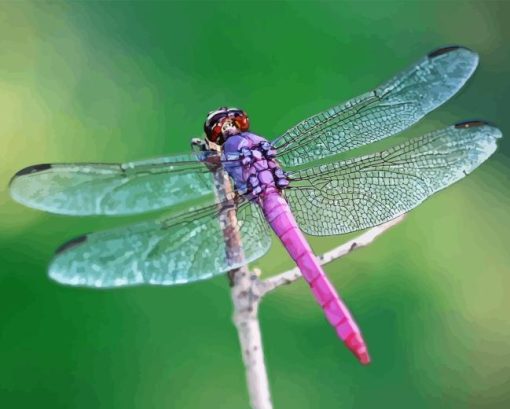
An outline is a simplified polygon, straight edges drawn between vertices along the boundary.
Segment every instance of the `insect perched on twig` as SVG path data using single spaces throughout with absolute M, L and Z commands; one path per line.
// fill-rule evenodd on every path
M 244 110 L 224 107 L 209 113 L 204 126 L 205 140 L 193 142 L 194 153 L 123 164 L 45 164 L 26 167 L 13 177 L 10 186 L 11 196 L 25 205 L 50 212 L 71 215 L 127 215 L 167 208 L 183 202 L 202 198 L 202 205 L 176 215 L 82 236 L 70 241 L 59 248 L 49 270 L 52 278 L 64 284 L 97 287 L 111 287 L 141 284 L 167 285 L 192 282 L 230 271 L 261 257 L 270 247 L 269 225 L 280 239 L 310 285 L 313 294 L 340 338 L 362 363 L 367 364 L 370 359 L 360 331 L 347 308 L 326 276 L 302 232 L 314 235 L 336 235 L 371 227 L 393 219 L 417 206 L 429 196 L 462 178 L 486 160 L 495 150 L 501 131 L 483 121 L 466 121 L 441 129 L 373 154 L 319 165 L 311 163 L 393 135 L 409 127 L 454 95 L 474 72 L 478 62 L 477 54 L 466 48 L 455 46 L 436 50 L 376 89 L 304 120 L 271 142 L 249 131 L 249 118 Z M 232 190 L 215 190 L 216 172 L 224 172 L 234 184 Z M 229 234 L 238 236 L 242 246 L 228 245 Z

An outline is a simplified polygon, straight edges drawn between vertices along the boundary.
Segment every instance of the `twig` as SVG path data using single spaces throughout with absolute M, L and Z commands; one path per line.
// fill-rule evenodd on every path
M 260 281 L 256 273 L 250 273 L 246 266 L 235 271 L 233 285 L 231 290 L 234 307 L 234 313 L 233 320 L 237 330 L 240 342 L 242 355 L 246 373 L 246 377 L 251 406 L 254 409 L 272 409 L 272 404 L 270 394 L 268 378 L 265 363 L 258 317 L 258 308 L 261 299 L 258 290 Z
M 258 308 L 260 301 L 260 294 L 258 294 L 260 280 L 256 273 L 251 274 L 246 265 L 240 268 L 229 271 L 228 275 L 230 280 L 232 301 L 234 308 L 233 321 L 238 333 L 245 370 L 251 406 L 254 409 L 272 409 L 272 405 L 269 388 L 269 384 L 265 365 L 258 314 Z M 223 232 L 228 260 L 235 264 L 241 264 L 244 258 L 241 240 L 239 232 L 235 227 L 237 223 L 235 205 L 224 211 L 220 210 L 221 225 L 225 227 Z M 217 197 L 222 198 L 233 197 L 231 183 L 229 178 L 223 169 L 219 168 L 213 173 Z
M 282 285 L 292 283 L 301 277 L 300 271 L 296 268 L 262 281 L 260 279 L 260 271 L 249 272 L 247 265 L 229 272 L 232 300 L 234 308 L 233 321 L 238 333 L 246 375 L 248 391 L 252 409 L 272 409 L 268 378 L 265 363 L 258 314 L 258 308 L 264 295 Z M 342 257 L 355 249 L 369 245 L 380 235 L 404 219 L 404 215 L 382 225 L 375 227 L 356 238 L 318 257 L 322 265 Z M 228 260 L 235 262 L 244 259 L 241 239 L 238 230 L 233 227 L 237 225 L 235 206 L 231 206 L 224 210 L 220 209 L 221 222 L 224 227 L 223 231 Z M 217 196 L 223 198 L 233 197 L 230 180 L 222 169 L 217 169 L 213 172 Z
M 240 341 L 242 354 L 246 372 L 247 384 L 252 409 L 272 409 L 272 404 L 269 389 L 268 377 L 265 365 L 258 315 L 258 308 L 263 296 L 269 292 L 285 284 L 290 284 L 301 277 L 300 271 L 295 268 L 265 280 L 260 280 L 260 270 L 255 270 L 252 274 L 246 266 L 230 272 L 232 287 L 232 298 L 234 306 L 234 313 L 233 320 L 237 330 Z M 403 220 L 406 215 L 402 215 L 393 220 L 373 228 L 354 239 L 318 257 L 322 265 L 342 257 L 359 248 L 367 246 L 383 233 Z M 230 245 L 234 244 L 230 237 L 229 241 Z
M 325 253 L 318 257 L 321 265 L 324 265 L 342 257 L 357 249 L 368 246 L 370 244 L 379 236 L 392 227 L 399 223 L 405 218 L 405 214 L 390 221 L 375 227 L 362 234 L 356 238 L 341 245 L 332 250 Z M 261 287 L 259 291 L 260 295 L 263 296 L 269 292 L 283 285 L 290 284 L 302 277 L 301 273 L 297 267 L 269 278 L 259 283 Z

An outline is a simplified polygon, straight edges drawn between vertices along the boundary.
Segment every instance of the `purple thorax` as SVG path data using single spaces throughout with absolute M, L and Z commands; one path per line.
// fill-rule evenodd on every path
M 231 164 L 225 163 L 225 168 L 234 181 L 235 186 L 239 191 L 248 193 L 249 199 L 255 199 L 259 196 L 268 194 L 272 192 L 278 192 L 287 186 L 289 182 L 285 174 L 275 159 L 276 151 L 270 143 L 264 138 L 249 132 L 245 132 L 236 135 L 230 136 L 223 145 L 223 149 L 226 156 L 240 154 L 241 167 L 238 160 Z

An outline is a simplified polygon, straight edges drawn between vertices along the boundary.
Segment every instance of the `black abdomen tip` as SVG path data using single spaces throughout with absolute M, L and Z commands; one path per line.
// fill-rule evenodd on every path
M 460 49 L 463 49 L 468 50 L 466 47 L 455 45 L 451 46 L 450 46 L 439 48 L 429 53 L 428 56 L 430 58 L 434 58 L 441 55 Z
M 467 128 L 480 127 L 478 126 L 491 125 L 487 122 L 482 120 L 467 120 L 469 121 L 465 121 L 455 124 L 454 127 L 460 129 Z
M 55 252 L 56 255 L 61 254 L 61 253 L 79 245 L 87 240 L 87 235 L 83 235 L 78 237 L 77 237 L 65 243 L 58 248 Z
M 22 169 L 15 174 L 15 176 L 21 176 L 29 174 L 35 173 L 46 170 L 52 168 L 52 164 L 37 164 L 39 165 L 34 165 L 26 167 L 27 168 Z

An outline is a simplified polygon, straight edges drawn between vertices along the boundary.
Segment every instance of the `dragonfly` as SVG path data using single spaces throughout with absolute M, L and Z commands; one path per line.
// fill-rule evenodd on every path
M 189 204 L 187 210 L 113 229 L 79 236 L 58 248 L 49 268 L 49 276 L 62 284 L 104 288 L 143 284 L 170 285 L 194 282 L 232 271 L 263 256 L 270 247 L 272 229 L 300 270 L 327 319 L 343 342 L 363 365 L 371 362 L 367 346 L 351 313 L 327 277 L 307 241 L 305 234 L 320 236 L 344 234 L 382 224 L 413 209 L 430 196 L 466 176 L 492 155 L 502 134 L 498 128 L 482 120 L 464 121 L 411 139 L 382 151 L 343 160 L 334 159 L 336 155 L 383 139 L 405 130 L 457 93 L 478 66 L 478 54 L 463 46 L 448 46 L 433 51 L 405 70 L 371 91 L 305 119 L 271 141 L 250 131 L 250 119 L 243 109 L 222 107 L 209 113 L 204 124 L 204 139 L 194 139 L 190 153 L 119 164 L 81 163 L 32 165 L 17 172 L 10 181 L 10 193 L 15 200 L 27 206 L 53 213 L 76 216 L 97 215 L 130 215 Z

